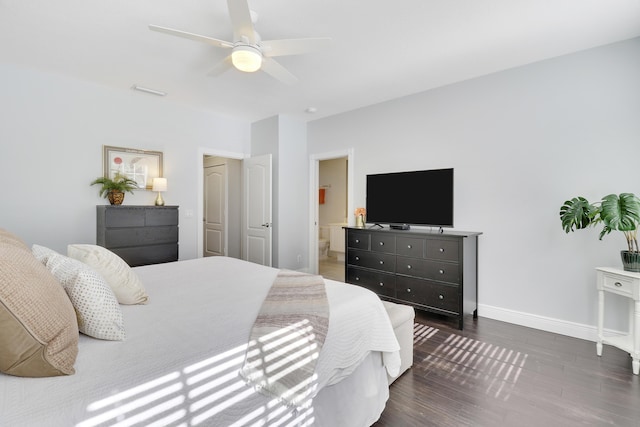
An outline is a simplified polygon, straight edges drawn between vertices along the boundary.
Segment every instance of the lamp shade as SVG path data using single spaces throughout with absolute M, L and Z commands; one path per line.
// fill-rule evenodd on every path
M 167 191 L 167 179 L 165 178 L 154 178 L 153 180 L 153 184 L 152 191 L 156 191 L 160 192 Z
M 238 70 L 246 72 L 254 72 L 260 69 L 262 62 L 262 53 L 256 48 L 249 45 L 239 45 L 234 47 L 231 56 L 232 63 Z

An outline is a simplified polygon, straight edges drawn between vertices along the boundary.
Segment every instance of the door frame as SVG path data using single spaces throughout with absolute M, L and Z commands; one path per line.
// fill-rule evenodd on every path
M 320 161 L 347 157 L 348 164 L 347 173 L 347 224 L 352 227 L 355 223 L 354 216 L 348 213 L 354 210 L 353 194 L 354 176 L 354 148 L 349 149 L 315 154 L 310 155 L 309 169 L 310 173 L 309 184 L 309 210 L 310 214 L 309 241 L 309 266 L 311 274 L 318 274 L 318 270 L 319 210 L 318 190 L 319 186 L 319 165 Z
M 232 152 L 204 147 L 199 147 L 198 150 L 197 170 L 199 179 L 197 181 L 197 198 L 196 237 L 197 245 L 198 245 L 196 253 L 197 258 L 202 258 L 203 256 L 204 235 L 203 226 L 204 202 L 204 164 L 203 160 L 205 155 L 210 156 L 215 156 L 241 160 L 245 159 L 247 157 L 244 153 Z

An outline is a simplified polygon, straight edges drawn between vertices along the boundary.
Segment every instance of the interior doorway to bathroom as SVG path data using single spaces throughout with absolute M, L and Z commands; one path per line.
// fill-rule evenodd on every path
M 344 231 L 343 227 L 347 225 L 348 211 L 348 172 L 349 168 L 348 156 L 321 160 L 318 164 L 318 237 L 318 274 L 333 280 L 344 281 L 345 275 L 344 259 L 345 251 Z

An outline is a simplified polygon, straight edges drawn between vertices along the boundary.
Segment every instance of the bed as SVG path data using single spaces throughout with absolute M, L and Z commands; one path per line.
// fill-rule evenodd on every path
M 0 426 L 65 426 L 87 427 L 113 425 L 238 426 L 260 425 L 369 426 L 378 419 L 388 398 L 388 374 L 396 374 L 399 364 L 399 347 L 383 305 L 375 294 L 359 287 L 325 279 L 330 312 L 328 332 L 316 363 L 317 394 L 304 406 L 292 406 L 258 391 L 238 375 L 246 353 L 248 338 L 265 297 L 278 273 L 277 269 L 224 257 L 211 257 L 133 268 L 150 297 L 146 304 L 120 305 L 127 337 L 122 341 L 102 340 L 79 334 L 75 374 L 41 378 L 31 378 L 0 374 Z

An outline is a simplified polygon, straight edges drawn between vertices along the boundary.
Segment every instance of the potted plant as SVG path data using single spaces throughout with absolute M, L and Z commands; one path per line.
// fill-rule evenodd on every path
M 612 231 L 621 231 L 625 236 L 628 246 L 628 250 L 622 250 L 621 254 L 624 271 L 640 272 L 640 251 L 637 238 L 638 227 L 640 223 L 640 200 L 634 193 L 621 193 L 620 195 L 610 194 L 604 197 L 598 202 L 590 203 L 585 197 L 578 197 L 565 201 L 560 210 L 560 215 L 562 226 L 566 233 L 579 229 L 582 229 L 602 223 L 603 227 L 599 236 L 600 240 Z
M 124 199 L 125 192 L 133 193 L 133 189 L 139 188 L 137 182 L 119 173 L 117 173 L 113 178 L 105 177 L 100 177 L 94 180 L 90 185 L 94 185 L 98 184 L 102 185 L 99 195 L 108 199 L 111 205 L 121 205 Z

